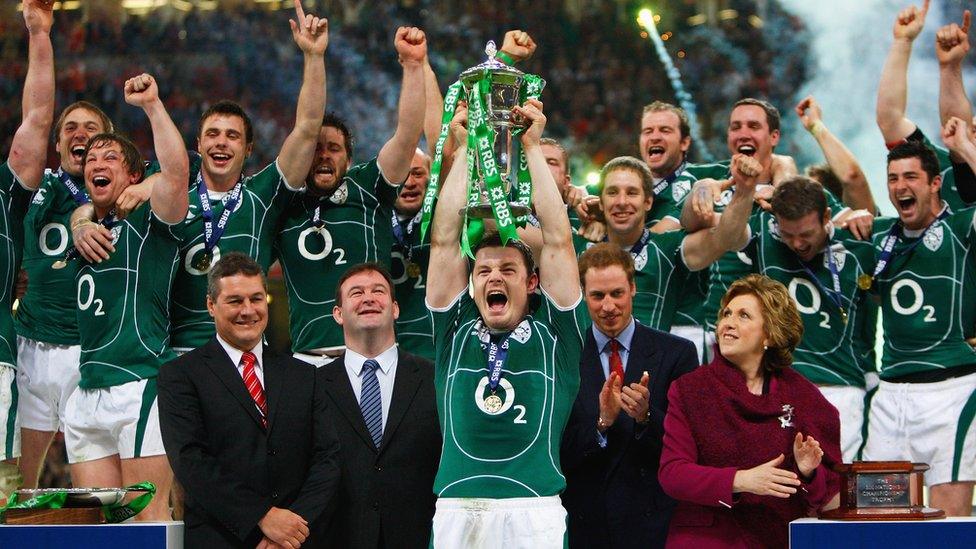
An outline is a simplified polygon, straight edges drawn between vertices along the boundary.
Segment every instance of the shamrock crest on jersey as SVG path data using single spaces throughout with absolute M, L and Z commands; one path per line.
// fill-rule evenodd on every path
M 714 203 L 715 205 L 723 208 L 729 205 L 731 201 L 735 191 L 731 189 L 727 189 L 722 191 L 718 199 L 716 199 Z
M 344 180 L 336 189 L 333 194 L 329 198 L 330 202 L 339 205 L 343 204 L 347 201 L 349 193 L 347 186 L 347 184 Z
M 691 182 L 684 179 L 680 179 L 673 182 L 672 185 L 672 197 L 675 202 L 678 203 L 690 192 L 691 186 Z
M 639 253 L 635 256 L 633 256 L 635 268 L 638 271 L 642 271 L 647 264 L 648 258 L 648 247 L 644 246 Z
M 779 231 L 778 224 L 775 217 L 770 217 L 767 224 L 769 233 L 772 237 L 778 241 L 782 241 L 781 236 Z
M 944 239 L 943 228 L 940 224 L 932 227 L 926 231 L 923 237 L 923 242 L 928 249 L 934 252 L 938 250 L 941 246 Z
M 843 271 L 847 255 L 847 251 L 841 243 L 837 243 L 831 246 L 830 252 L 833 256 L 834 262 L 838 271 Z M 828 273 L 830 268 L 828 259 L 828 255 L 824 254 L 823 261 L 824 268 L 828 269 Z
M 39 187 L 35 192 L 34 196 L 32 200 L 32 204 L 37 204 L 39 205 L 44 203 L 45 198 L 44 196 L 47 191 L 47 189 L 43 187 Z
M 113 245 L 117 244 L 119 238 L 121 233 L 122 228 L 121 224 L 117 224 L 111 228 L 112 238 L 112 243 Z

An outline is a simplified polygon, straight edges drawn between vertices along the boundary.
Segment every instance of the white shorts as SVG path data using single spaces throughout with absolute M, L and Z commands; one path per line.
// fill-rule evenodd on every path
M 863 440 L 862 433 L 864 422 L 864 400 L 866 393 L 865 389 L 853 386 L 818 386 L 824 397 L 838 410 L 841 428 L 840 439 L 844 463 L 852 463 L 857 457 Z
M 86 462 L 118 454 L 121 459 L 156 456 L 165 454 L 160 431 L 157 404 L 157 379 L 153 378 L 100 389 L 87 389 L 77 388 L 68 399 L 66 411 L 65 440 L 69 463 Z
M 561 549 L 565 543 L 567 514 L 558 496 L 498 499 L 474 498 L 439 498 L 436 503 L 436 509 L 433 521 L 433 548 L 438 549 Z
M 6 460 L 20 457 L 21 451 L 20 427 L 17 413 L 18 401 L 17 370 L 8 363 L 0 363 L 0 460 Z
M 688 340 L 695 344 L 700 364 L 706 364 L 710 363 L 713 357 L 713 346 L 715 342 L 713 331 L 706 334 L 706 328 L 702 326 L 685 325 L 683 326 L 671 326 L 670 333 Z
M 868 417 L 868 436 L 864 451 L 864 459 L 877 461 L 907 460 L 929 464 L 930 468 L 924 476 L 927 485 L 976 480 L 976 424 L 973 420 L 976 413 L 976 373 L 935 383 L 892 383 L 881 381 L 878 389 L 871 402 Z
M 53 432 L 63 430 L 66 402 L 78 384 L 80 377 L 80 345 L 62 345 L 43 342 L 17 336 L 18 358 L 17 382 L 19 391 L 18 412 L 21 427 L 41 431 Z

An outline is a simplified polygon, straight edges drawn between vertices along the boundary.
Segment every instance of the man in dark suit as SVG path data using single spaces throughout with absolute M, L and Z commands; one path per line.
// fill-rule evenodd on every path
M 342 472 L 336 511 L 327 535 L 330 546 L 347 549 L 387 547 L 424 548 L 428 546 L 435 503 L 433 483 L 439 462 L 441 443 L 433 381 L 433 363 L 398 349 L 393 325 L 400 311 L 393 295 L 393 283 L 386 269 L 377 263 L 364 263 L 350 268 L 339 280 L 333 314 L 344 333 L 345 352 L 343 356 L 320 369 L 317 376 L 328 396 L 330 408 L 339 411 L 333 415 L 340 442 L 340 464 Z
M 317 386 L 314 366 L 275 352 L 261 342 L 267 323 L 267 296 L 264 275 L 258 263 L 242 253 L 232 252 L 223 256 L 209 271 L 207 305 L 215 323 L 217 335 L 206 344 L 161 367 L 158 381 L 160 423 L 164 445 L 176 477 L 185 491 L 185 546 L 212 549 L 220 547 L 317 547 L 322 541 L 309 536 L 310 525 L 320 518 L 334 496 L 339 480 L 338 443 L 322 386 Z
M 586 337 L 580 368 L 581 384 L 562 443 L 561 457 L 568 484 L 561 498 L 568 512 L 570 546 L 583 548 L 664 547 L 674 502 L 661 491 L 657 477 L 663 434 L 663 423 L 667 408 L 667 393 L 672 381 L 698 366 L 695 346 L 689 341 L 636 323 L 632 315 L 632 302 L 635 292 L 633 259 L 629 253 L 612 244 L 604 243 L 591 247 L 580 257 L 579 268 L 585 298 L 593 324 Z

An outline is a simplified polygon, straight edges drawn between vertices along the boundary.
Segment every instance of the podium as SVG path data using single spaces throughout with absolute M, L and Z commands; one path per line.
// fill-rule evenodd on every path
M 141 549 L 183 549 L 183 522 L 152 522 L 136 522 L 117 524 L 67 525 L 0 525 L 0 547 L 5 548 L 34 547 L 69 547 L 73 549 L 104 549 L 108 547 L 137 547 Z
M 936 547 L 940 549 L 971 549 L 976 539 L 976 517 L 950 517 L 938 520 L 881 521 L 835 520 L 825 520 L 810 518 L 798 519 L 789 524 L 790 549 L 834 548 L 889 549 Z

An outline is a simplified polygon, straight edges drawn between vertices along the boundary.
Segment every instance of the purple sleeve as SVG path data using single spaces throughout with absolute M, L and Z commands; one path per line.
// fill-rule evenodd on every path
M 815 514 L 837 494 L 838 482 L 827 482 L 837 475 L 822 463 L 815 471 L 812 479 L 808 482 L 804 482 L 801 488 L 806 491 L 805 499 L 809 513 Z M 800 476 L 801 481 L 804 479 Z
M 733 467 L 721 468 L 699 465 L 697 448 L 690 426 L 678 399 L 677 384 L 673 384 L 668 392 L 669 406 L 664 422 L 664 438 L 659 471 L 659 481 L 665 493 L 678 500 L 709 506 L 731 507 L 734 502 L 732 490 L 733 480 L 737 470 Z

